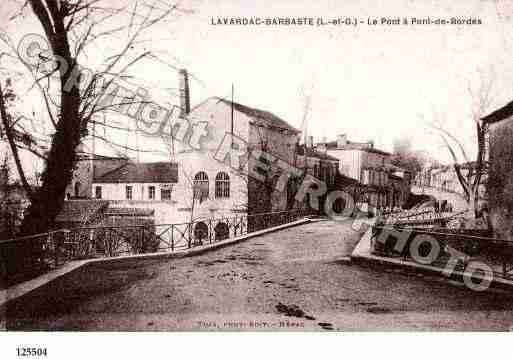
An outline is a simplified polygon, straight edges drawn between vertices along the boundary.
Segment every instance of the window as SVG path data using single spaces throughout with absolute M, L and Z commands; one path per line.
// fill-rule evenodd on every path
M 76 182 L 74 187 L 74 191 L 75 197 L 77 197 L 78 198 L 80 194 L 80 189 L 81 185 L 80 182 Z
M 215 233 L 215 240 L 223 240 L 229 238 L 229 225 L 223 222 L 219 222 L 215 227 L 214 229 Z
M 226 198 L 230 197 L 230 180 L 228 174 L 224 172 L 220 172 L 216 175 L 215 188 L 215 197 L 218 198 Z
M 209 197 L 209 180 L 207 175 L 205 172 L 201 171 L 196 174 L 194 178 L 194 182 L 193 186 L 194 192 L 194 198 L 198 199 L 201 201 Z
M 155 187 L 153 186 L 149 186 L 149 198 L 150 200 L 154 200 L 155 198 Z
M 126 198 L 127 200 L 131 200 L 132 198 L 132 186 L 126 186 Z
M 95 189 L 95 195 L 96 199 L 102 199 L 102 187 L 100 186 L 96 186 Z
M 195 243 L 193 244 L 202 244 L 203 240 L 207 238 L 209 233 L 209 229 L 207 225 L 203 222 L 199 222 L 194 225 L 194 231 Z
M 172 190 L 170 189 L 161 189 L 161 200 L 171 200 L 171 196 Z

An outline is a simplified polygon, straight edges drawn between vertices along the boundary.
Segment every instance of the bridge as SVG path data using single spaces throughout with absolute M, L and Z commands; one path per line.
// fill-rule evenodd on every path
M 7 329 L 14 330 L 283 330 L 433 330 L 509 330 L 513 311 L 513 301 L 510 294 L 496 290 L 473 292 L 459 283 L 442 278 L 391 269 L 351 264 L 348 257 L 362 234 L 355 231 L 350 220 L 340 221 L 319 220 L 266 234 L 199 255 L 181 258 L 151 258 L 99 262 L 75 271 L 44 286 L 9 304 L 6 309 Z
M 438 189 L 434 187 L 420 186 L 413 185 L 411 189 L 412 193 L 417 194 L 423 194 L 427 195 L 432 196 L 439 200 L 446 200 L 453 205 L 453 211 L 457 212 L 464 211 L 468 209 L 468 205 L 462 195 L 458 193 L 445 191 Z

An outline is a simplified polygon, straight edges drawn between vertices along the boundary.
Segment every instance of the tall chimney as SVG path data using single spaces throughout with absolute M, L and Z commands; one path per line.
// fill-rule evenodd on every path
M 188 74 L 186 69 L 180 69 L 179 72 L 179 84 L 180 106 L 180 117 L 183 118 L 190 113 L 190 91 L 189 87 Z
M 345 134 L 340 134 L 338 135 L 337 136 L 337 148 L 343 148 L 347 143 L 347 135 Z
M 313 136 L 308 136 L 307 139 L 306 147 L 309 148 L 313 148 Z

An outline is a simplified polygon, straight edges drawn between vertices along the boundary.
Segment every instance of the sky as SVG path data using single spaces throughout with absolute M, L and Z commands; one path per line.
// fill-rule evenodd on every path
M 318 141 L 323 139 L 334 140 L 337 134 L 346 133 L 351 141 L 373 140 L 376 146 L 390 151 L 396 138 L 410 138 L 414 149 L 424 151 L 442 162 L 450 162 L 450 157 L 437 136 L 430 131 L 427 123 L 436 120 L 458 136 L 471 154 L 475 151 L 473 138 L 472 107 L 479 88 L 491 82 L 491 104 L 481 112 L 488 113 L 513 99 L 513 27 L 509 16 L 513 11 L 506 1 L 460 0 L 449 1 L 427 0 L 292 1 L 286 0 L 262 1 L 257 4 L 231 0 L 208 1 L 196 0 L 182 3 L 181 7 L 192 10 L 152 29 L 147 40 L 139 46 L 157 53 L 176 68 L 187 68 L 193 75 L 190 86 L 193 105 L 210 96 L 230 96 L 232 83 L 235 90 L 235 101 L 272 112 L 299 129 L 304 115 L 302 89 L 311 96 L 311 108 L 308 114 L 308 132 Z M 350 16 L 366 22 L 355 26 L 240 26 L 212 25 L 211 21 L 221 17 L 306 17 L 329 19 Z M 138 68 L 139 76 L 143 77 L 156 98 L 165 99 L 169 90 L 178 88 L 178 73 L 170 66 L 146 64 Z M 480 18 L 482 25 L 461 25 L 371 26 L 366 24 L 369 17 L 379 19 L 383 17 Z M 42 32 L 28 11 L 21 24 L 3 26 L 15 39 L 27 32 Z M 123 38 L 116 38 L 91 49 L 86 61 L 92 65 L 113 51 Z M 12 0 L 2 0 L 0 15 L 12 11 Z M 124 1 L 108 0 L 117 5 Z M 177 103 L 177 97 L 168 101 Z

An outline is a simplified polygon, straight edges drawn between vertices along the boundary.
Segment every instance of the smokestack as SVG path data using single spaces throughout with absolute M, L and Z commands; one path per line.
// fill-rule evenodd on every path
M 186 69 L 180 69 L 179 72 L 179 83 L 180 105 L 180 117 L 184 118 L 186 116 L 190 113 L 190 91 L 189 87 L 188 74 Z
M 347 135 L 345 134 L 341 134 L 337 135 L 337 148 L 341 148 L 345 146 L 347 143 Z
M 307 139 L 306 147 L 309 148 L 313 148 L 313 136 L 308 136 Z

